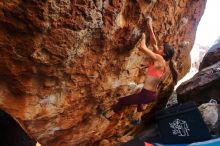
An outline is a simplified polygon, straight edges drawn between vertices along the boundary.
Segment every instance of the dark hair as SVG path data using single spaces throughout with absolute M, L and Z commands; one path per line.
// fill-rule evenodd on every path
M 167 43 L 165 43 L 164 46 L 164 53 L 163 58 L 167 61 L 169 61 L 169 67 L 172 74 L 172 77 L 175 84 L 177 83 L 178 78 L 178 74 L 175 68 L 173 63 L 172 58 L 174 55 L 174 51 L 173 47 L 172 47 Z
M 164 46 L 164 53 L 163 57 L 166 61 L 171 60 L 174 54 L 174 49 L 167 43 L 165 43 Z
M 178 74 L 173 64 L 173 62 L 171 59 L 169 62 L 169 67 L 172 74 L 172 77 L 175 84 L 177 83 L 178 79 Z

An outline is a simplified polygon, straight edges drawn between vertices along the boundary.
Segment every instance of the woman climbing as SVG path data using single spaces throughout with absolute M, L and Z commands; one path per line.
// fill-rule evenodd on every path
M 136 44 L 138 45 L 138 49 L 146 55 L 152 60 L 152 64 L 149 65 L 147 71 L 145 78 L 144 86 L 142 90 L 137 94 L 132 95 L 121 98 L 119 100 L 116 105 L 113 106 L 111 110 L 109 110 L 103 114 L 106 118 L 110 118 L 114 113 L 117 113 L 122 110 L 123 107 L 135 104 L 137 104 L 137 111 L 142 113 L 143 109 L 142 104 L 146 104 L 151 102 L 155 100 L 157 97 L 158 87 L 161 82 L 165 77 L 165 73 L 168 71 L 171 71 L 173 79 L 173 80 L 176 84 L 177 80 L 177 73 L 173 66 L 172 59 L 174 52 L 173 48 L 168 44 L 164 44 L 164 46 L 162 47 L 158 47 L 157 42 L 155 35 L 153 31 L 152 23 L 152 19 L 148 16 L 148 25 L 150 32 L 150 44 L 153 48 L 153 51 L 149 49 L 146 45 L 145 38 L 145 34 L 142 34 L 142 37 L 140 41 L 140 44 Z

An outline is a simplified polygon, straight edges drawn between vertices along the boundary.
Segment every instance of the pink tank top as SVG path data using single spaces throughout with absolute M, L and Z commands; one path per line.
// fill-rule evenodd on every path
M 154 65 L 150 65 L 148 68 L 148 75 L 158 78 L 161 78 L 164 72 L 158 71 L 154 68 Z

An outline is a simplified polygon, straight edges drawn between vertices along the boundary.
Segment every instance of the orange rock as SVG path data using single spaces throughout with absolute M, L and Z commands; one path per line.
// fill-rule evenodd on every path
M 68 146 L 83 145 L 92 145 L 103 139 L 111 139 L 112 136 L 121 137 L 125 133 L 133 128 L 130 123 L 135 107 L 130 107 L 123 110 L 123 115 L 115 115 L 112 122 L 103 122 L 97 109 L 106 109 L 112 106 L 120 97 L 131 94 L 134 92 L 123 85 L 131 82 L 142 83 L 145 70 L 142 65 L 149 62 L 134 46 L 143 31 L 146 33 L 147 39 L 149 39 L 148 30 L 143 16 L 150 15 L 153 19 L 155 34 L 157 35 L 159 44 L 165 42 L 169 42 L 175 49 L 176 54 L 174 60 L 177 66 L 176 67 L 181 77 L 186 74 L 190 66 L 189 54 L 194 41 L 196 29 L 205 7 L 205 1 L 186 1 L 182 0 L 178 1 L 169 0 L 163 1 L 118 1 L 114 0 L 110 1 L 78 0 L 71 1 L 67 0 L 59 1 L 53 1 L 43 0 L 39 1 L 33 0 L 24 1 L 20 0 L 4 0 L 0 5 L 0 108 L 4 110 L 14 117 L 29 135 L 33 137 L 44 146 L 57 146 L 64 145 Z M 148 121 L 148 112 L 151 113 L 155 109 L 162 108 L 165 104 L 169 95 L 173 89 L 172 80 L 168 78 L 157 102 L 147 107 L 144 120 Z M 117 88 L 112 88 L 112 84 L 117 81 L 119 85 Z

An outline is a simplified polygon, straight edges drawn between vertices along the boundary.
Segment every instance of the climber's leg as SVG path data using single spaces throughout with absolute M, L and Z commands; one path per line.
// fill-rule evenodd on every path
M 117 113 L 122 110 L 123 107 L 134 104 L 136 103 L 135 99 L 136 100 L 139 94 L 133 94 L 135 95 L 130 95 L 119 99 L 119 100 L 116 105 L 113 105 L 112 109 L 106 111 L 101 114 L 105 117 L 105 118 L 110 119 L 110 117 L 116 113 Z
M 119 99 L 119 100 L 116 105 L 113 106 L 113 110 L 116 114 L 117 113 L 123 109 L 121 108 L 125 108 L 123 107 L 128 106 L 134 104 L 139 104 L 138 100 L 137 102 L 138 98 L 138 97 L 140 93 L 139 94 L 135 94 L 124 97 Z
M 113 106 L 113 111 L 116 113 L 120 111 L 123 107 L 135 104 L 141 105 L 142 104 L 146 104 L 156 99 L 157 95 L 156 93 L 145 89 L 143 89 L 140 93 L 124 97 L 119 99 L 118 103 L 117 104 Z M 140 111 L 141 113 L 142 109 L 139 105 L 138 110 L 139 113 Z
M 141 104 L 146 104 L 155 100 L 157 96 L 158 95 L 154 92 L 144 89 L 140 92 L 140 93 L 127 96 L 119 99 L 119 100 L 116 105 L 113 105 L 113 108 L 109 110 L 108 110 L 105 112 L 103 112 L 103 116 L 108 119 L 113 115 L 116 113 L 120 112 L 123 108 L 130 105 L 134 105 L 135 104 L 140 105 L 138 108 L 138 112 L 142 112 L 143 109 L 141 107 L 140 108 Z

